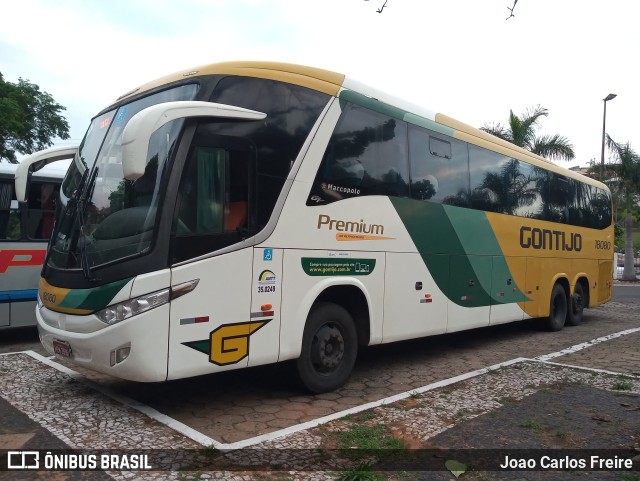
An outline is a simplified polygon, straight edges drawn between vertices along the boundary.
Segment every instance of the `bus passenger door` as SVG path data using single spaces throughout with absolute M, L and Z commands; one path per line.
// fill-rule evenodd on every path
M 255 156 L 251 146 L 245 139 L 214 134 L 210 130 L 212 123 L 201 123 L 196 132 L 182 175 L 175 205 L 174 234 L 171 257 L 173 263 L 171 284 L 175 288 L 195 280 L 199 281 L 193 291 L 172 301 L 171 309 L 169 353 L 169 379 L 247 367 L 251 348 L 256 342 L 255 323 L 251 316 L 251 291 L 253 283 L 253 248 L 243 246 L 241 242 L 256 231 L 250 203 L 253 185 L 250 174 L 255 166 Z M 235 250 L 219 252 L 235 246 Z
M 251 324 L 249 328 L 250 333 L 249 366 L 277 362 L 279 354 L 280 323 L 282 290 L 283 256 L 283 249 L 264 247 L 254 248 L 253 275 L 251 285 L 251 305 L 250 314 Z

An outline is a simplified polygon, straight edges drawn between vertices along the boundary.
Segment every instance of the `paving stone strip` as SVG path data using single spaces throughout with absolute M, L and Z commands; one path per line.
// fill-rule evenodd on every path
M 44 364 L 26 354 L 0 355 L 0 395 L 12 405 L 73 449 L 108 450 L 134 450 L 138 452 L 148 449 L 202 449 L 201 445 L 134 409 L 118 402 L 71 378 L 66 374 Z M 109 471 L 108 475 L 119 480 L 137 479 L 144 480 L 186 479 L 178 472 L 115 472 Z M 209 473 L 204 479 L 246 480 L 252 478 L 227 472 Z

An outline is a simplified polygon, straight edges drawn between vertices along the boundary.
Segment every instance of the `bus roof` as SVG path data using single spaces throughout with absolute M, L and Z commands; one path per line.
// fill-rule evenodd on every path
M 381 103 L 403 111 L 403 120 L 421 125 L 420 118 L 444 126 L 453 137 L 467 142 L 512 156 L 568 177 L 608 190 L 606 185 L 596 180 L 557 165 L 549 160 L 469 125 L 441 113 L 433 112 L 423 107 L 374 88 L 337 72 L 307 66 L 285 63 L 261 61 L 231 61 L 206 65 L 170 74 L 142 85 L 122 95 L 114 103 L 118 103 L 130 96 L 136 95 L 163 85 L 191 78 L 208 75 L 221 74 L 257 77 L 285 82 L 313 89 L 334 96 L 339 96 L 343 90 L 351 90 L 366 97 L 370 103 Z

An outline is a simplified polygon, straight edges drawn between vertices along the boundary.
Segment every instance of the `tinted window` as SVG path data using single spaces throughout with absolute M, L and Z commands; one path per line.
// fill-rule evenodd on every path
M 317 175 L 308 205 L 317 205 L 320 199 L 325 203 L 361 195 L 386 195 L 404 197 L 409 195 L 409 180 L 407 150 L 407 124 L 402 121 L 357 105 L 348 104 L 331 138 Z
M 56 183 L 42 182 L 31 182 L 28 200 L 27 237 L 31 239 L 50 239 L 53 228 L 55 216 L 56 202 L 59 196 L 60 184 Z
M 176 208 L 176 218 L 174 226 L 175 236 L 172 261 L 177 262 L 202 255 L 238 242 L 242 239 L 253 224 L 253 217 L 249 212 L 255 212 L 255 206 L 250 207 L 250 199 L 253 199 L 250 172 L 255 164 L 254 150 L 251 144 L 244 139 L 215 135 L 208 135 L 211 125 L 206 123 L 198 128 L 181 180 Z
M 601 229 L 611 224 L 611 206 L 609 194 L 603 190 L 511 157 L 411 124 L 405 127 L 404 122 L 359 106 L 348 104 L 330 141 L 306 205 L 316 205 L 355 196 L 376 194 L 406 196 L 407 177 L 404 163 L 405 149 L 402 139 L 408 127 L 409 173 L 409 195 L 415 199 L 541 220 Z
M 533 169 L 531 165 L 505 155 L 469 144 L 471 188 L 471 207 L 476 209 L 512 215 L 521 215 L 526 212 L 528 217 L 534 217 L 539 209 L 539 193 Z
M 54 224 L 56 204 L 61 184 L 52 182 L 32 181 L 30 185 L 27 199 L 28 205 L 26 224 L 26 231 L 22 232 L 21 218 L 13 184 L 13 180 L 9 181 L 2 180 L 0 184 L 0 240 L 17 240 L 21 239 L 46 240 L 50 238 Z
M 20 228 L 20 220 L 17 208 L 17 201 L 15 196 L 13 179 L 0 179 L 0 240 L 13 240 L 20 239 L 21 235 Z
M 546 188 L 546 171 L 527 163 L 518 161 L 518 167 L 519 175 L 517 178 L 517 187 L 511 191 L 516 193 L 513 208 L 513 214 L 518 216 L 537 219 L 543 219 L 543 193 Z
M 586 210 L 587 214 L 587 226 L 601 229 L 610 225 L 612 221 L 611 202 L 611 198 L 609 193 L 594 186 L 589 186 L 590 200 L 589 204 L 590 208 Z
M 458 206 L 467 206 L 469 198 L 469 172 L 467 144 L 452 138 L 411 125 L 409 131 L 409 138 L 411 181 L 411 196 L 416 199 L 433 201 Z
M 566 177 L 551 172 L 547 172 L 546 180 L 547 184 L 541 193 L 543 195 L 544 207 L 544 220 L 556 222 L 569 223 L 569 210 L 568 206 L 569 190 L 569 183 Z
M 328 95 L 302 87 L 275 81 L 245 77 L 225 77 L 217 85 L 211 98 L 214 102 L 242 107 L 266 113 L 267 117 L 261 122 L 222 122 L 212 129 L 217 134 L 249 139 L 254 145 L 256 150 L 256 187 L 258 224 L 262 226 L 267 223 L 285 180 L 304 142 L 329 99 Z

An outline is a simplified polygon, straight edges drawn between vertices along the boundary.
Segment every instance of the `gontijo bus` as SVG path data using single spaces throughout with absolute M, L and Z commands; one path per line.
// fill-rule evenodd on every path
M 64 171 L 54 166 L 41 170 L 32 177 L 29 188 L 20 195 L 25 201 L 19 204 L 14 187 L 15 177 L 20 175 L 21 169 L 17 164 L 0 163 L 0 331 L 16 327 L 36 326 L 35 310 L 38 284 L 47 246 L 54 224 L 55 205 Z M 51 155 L 51 151 L 47 152 L 48 159 Z
M 208 65 L 165 77 L 128 92 L 94 118 L 62 185 L 59 214 L 40 282 L 37 316 L 42 342 L 49 352 L 110 375 L 137 381 L 161 381 L 295 359 L 299 377 L 309 390 L 322 393 L 346 382 L 359 347 L 533 318 L 544 318 L 550 331 L 581 323 L 584 308 L 598 305 L 611 298 L 613 233 L 610 194 L 605 185 L 569 171 L 449 117 L 401 101 L 337 73 L 303 66 L 261 62 L 237 62 Z

